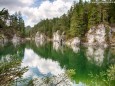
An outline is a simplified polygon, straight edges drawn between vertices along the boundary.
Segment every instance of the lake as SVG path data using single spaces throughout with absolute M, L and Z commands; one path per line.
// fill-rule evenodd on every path
M 21 60 L 21 62 L 20 66 L 23 67 L 28 67 L 28 70 L 22 75 L 24 79 L 32 79 L 41 77 L 46 76 L 50 76 L 54 75 L 57 76 L 60 74 L 66 73 L 64 72 L 71 69 L 73 69 L 75 72 L 76 73 L 72 76 L 71 81 L 72 85 L 75 86 L 108 86 L 108 84 L 105 84 L 103 80 L 103 77 L 100 78 L 100 73 L 105 72 L 106 72 L 110 65 L 114 64 L 115 62 L 115 48 L 109 48 L 111 47 L 106 48 L 93 46 L 84 47 L 86 46 L 73 46 L 69 47 L 64 45 L 63 46 L 58 44 L 59 43 L 50 43 L 52 42 L 44 43 L 40 42 L 36 43 L 32 41 L 30 41 L 25 43 L 19 44 L 15 44 L 9 43 L 2 45 L 0 45 L 0 62 L 10 61 L 12 56 L 16 56 L 17 59 Z M 23 83 L 19 84 L 18 82 L 17 86 L 25 86 Z M 114 82 L 113 84 L 109 86 L 114 86 L 115 84 Z M 36 85 L 39 86 L 46 86 L 44 85 Z M 61 86 L 68 86 L 66 85 L 58 85 Z M 106 78 L 105 75 L 104 78 Z M 51 85 L 54 86 L 56 85 Z M 50 86 L 49 84 L 48 86 Z

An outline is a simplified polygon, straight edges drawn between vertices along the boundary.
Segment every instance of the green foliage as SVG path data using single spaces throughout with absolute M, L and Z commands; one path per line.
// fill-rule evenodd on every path
M 88 75 L 92 78 L 91 82 L 91 86 L 93 85 L 94 86 L 98 86 L 96 85 L 103 86 L 101 85 L 108 86 L 114 86 L 115 84 L 114 85 L 115 79 L 115 65 L 111 65 L 107 70 L 106 72 L 103 71 L 98 74 L 95 75 L 91 73 Z
M 16 59 L 16 58 L 12 56 L 12 59 L 10 56 L 10 60 L 7 61 L 7 60 L 3 62 L 0 62 L 0 78 L 1 76 L 0 80 L 0 84 L 2 84 L 4 86 L 10 86 L 10 85 L 15 83 L 16 80 L 21 79 L 21 78 L 24 72 L 25 73 L 27 71 L 27 67 L 22 68 L 20 67 L 21 65 L 21 61 Z
M 110 80 L 114 80 L 115 82 L 115 65 L 111 65 L 107 71 L 107 75 L 109 79 L 110 77 Z
M 64 31 L 66 34 L 66 38 L 69 38 L 77 36 L 83 38 L 89 29 L 90 28 L 95 25 L 102 23 L 107 24 L 114 23 L 115 21 L 115 16 L 114 12 L 115 8 L 114 4 L 110 3 L 98 3 L 100 0 L 90 0 L 88 3 L 87 1 L 83 2 L 82 0 L 79 0 L 79 2 L 74 2 L 74 3 L 71 7 L 67 14 L 63 14 L 61 17 L 57 18 L 42 20 L 38 24 L 34 26 L 33 31 L 34 33 L 33 34 L 37 32 L 35 31 L 40 31 L 45 33 L 47 36 L 52 37 L 52 33 L 58 30 L 60 30 L 62 32 Z M 93 2 L 97 2 L 97 3 L 92 3 Z
M 71 78 L 72 76 L 76 74 L 75 70 L 74 69 L 70 69 L 68 70 L 64 73 L 68 75 L 67 76 Z
M 0 33 L 3 34 L 9 38 L 12 38 L 14 34 L 19 34 L 17 35 L 24 36 L 25 34 L 25 26 L 24 21 L 22 17 L 21 12 L 16 13 L 18 12 L 14 13 L 16 14 L 10 15 L 9 16 L 8 10 L 4 8 L 0 11 L 0 31 L 1 29 Z

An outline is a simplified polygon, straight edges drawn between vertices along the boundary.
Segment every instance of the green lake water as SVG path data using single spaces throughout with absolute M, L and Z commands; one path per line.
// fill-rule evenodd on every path
M 12 43 L 8 43 L 4 45 L 0 45 L 0 62 L 11 59 L 9 57 L 13 55 L 16 55 L 17 59 L 23 60 L 22 61 L 21 66 L 24 67 L 24 66 L 28 66 L 28 71 L 24 73 L 23 77 L 26 78 L 30 78 L 32 79 L 36 77 L 40 77 L 44 75 L 57 75 L 63 73 L 65 70 L 74 69 L 76 74 L 73 76 L 72 80 L 74 84 L 74 86 L 104 86 L 104 85 L 100 78 L 100 80 L 96 78 L 97 77 L 95 76 L 100 74 L 100 72 L 105 71 L 109 68 L 110 65 L 115 63 L 115 49 L 113 48 L 91 47 L 93 46 L 86 47 L 82 46 L 76 46 L 68 47 L 63 45 L 63 46 L 57 44 L 49 43 L 43 43 L 45 44 L 40 43 L 36 43 L 31 41 L 32 42 L 27 42 L 22 44 L 14 45 Z M 95 77 L 91 77 L 90 74 L 93 74 L 94 76 Z M 93 85 L 94 83 L 92 82 L 95 82 L 95 85 Z

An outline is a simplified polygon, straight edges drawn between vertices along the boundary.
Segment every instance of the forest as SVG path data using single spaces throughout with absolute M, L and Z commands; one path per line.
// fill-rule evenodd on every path
M 45 34 L 47 37 L 52 38 L 52 34 L 58 30 L 59 30 L 61 34 L 61 32 L 64 32 L 66 36 L 64 37 L 67 39 L 69 39 L 75 37 L 79 37 L 80 39 L 85 37 L 85 35 L 92 26 L 95 26 L 102 23 L 103 24 L 110 25 L 108 26 L 114 25 L 115 19 L 115 12 L 114 14 L 115 7 L 114 3 L 97 3 L 100 2 L 104 1 L 102 0 L 93 0 L 87 1 L 79 0 L 79 2 L 76 2 L 74 1 L 72 6 L 71 7 L 68 11 L 68 12 L 59 17 L 56 17 L 52 19 L 42 19 L 41 21 L 34 25 L 33 29 L 32 27 L 32 30 L 30 26 L 25 27 L 24 18 L 23 20 L 21 12 L 15 12 L 14 14 L 10 15 L 7 9 L 3 8 L 0 12 L 0 34 L 4 34 L 7 38 L 12 38 L 14 34 L 16 34 L 21 37 L 25 37 L 29 36 L 34 37 L 37 31 L 38 31 Z M 115 0 L 113 0 L 105 0 L 105 2 L 111 2 Z M 30 29 L 27 29 L 28 28 Z
M 25 33 L 25 27 L 24 20 L 23 20 L 21 12 L 15 12 L 14 14 L 10 15 L 7 9 L 3 8 L 0 12 L 0 34 L 4 34 L 6 37 L 10 39 L 11 38 L 12 38 L 14 34 L 17 34 L 19 36 L 24 37 Z
M 113 23 L 114 25 L 115 19 L 115 12 L 114 14 L 115 7 L 114 3 L 97 3 L 102 1 L 104 0 L 90 0 L 88 3 L 87 1 L 83 2 L 83 0 L 79 0 L 79 2 L 74 2 L 70 9 L 67 13 L 62 15 L 61 17 L 57 17 L 52 19 L 46 19 L 42 20 L 33 27 L 33 30 L 31 34 L 33 33 L 34 34 L 37 32 L 35 31 L 39 31 L 43 33 L 50 38 L 52 37 L 52 33 L 58 30 L 61 32 L 65 32 L 67 40 L 68 39 L 73 37 L 77 37 L 76 36 L 80 38 L 86 37 L 85 36 L 85 35 L 89 29 L 93 26 L 95 26 L 99 24 L 105 24 L 111 26 Z M 115 0 L 105 0 L 105 2 L 111 1 L 111 2 Z

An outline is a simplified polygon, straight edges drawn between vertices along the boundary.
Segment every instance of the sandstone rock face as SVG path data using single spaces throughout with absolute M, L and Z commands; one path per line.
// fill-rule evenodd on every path
M 37 32 L 35 36 L 35 41 L 44 41 L 45 39 L 45 35 L 41 34 L 43 33 Z
M 74 37 L 76 38 L 71 39 L 66 42 L 66 45 L 72 46 L 76 45 L 75 46 L 80 44 L 80 39 L 78 37 Z
M 35 42 L 37 47 L 38 47 L 44 44 L 45 39 L 45 35 L 39 32 L 37 32 L 35 36 Z
M 61 44 L 65 43 L 64 42 L 64 32 L 61 34 L 59 34 L 59 30 L 53 33 L 53 42 L 57 42 Z
M 97 26 L 93 26 L 92 29 L 91 27 L 87 34 L 87 38 L 89 46 L 90 45 L 97 45 L 95 44 L 102 45 L 106 45 L 107 44 L 106 39 L 106 34 L 107 36 L 106 30 L 106 26 L 105 28 L 104 24 L 100 24 L 96 27 Z M 109 35 L 109 34 L 108 33 L 108 35 Z
M 77 37 L 73 38 L 73 39 L 71 43 L 71 45 L 79 45 L 80 43 L 80 39 Z

